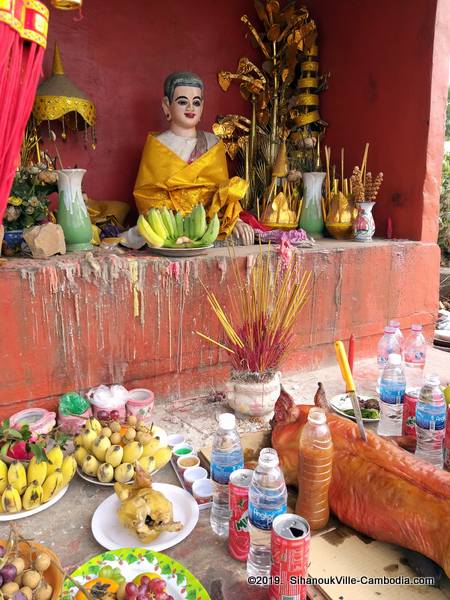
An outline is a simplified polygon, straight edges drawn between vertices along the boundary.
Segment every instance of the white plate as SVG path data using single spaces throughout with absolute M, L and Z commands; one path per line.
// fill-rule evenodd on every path
M 94 513 L 91 524 L 92 532 L 98 543 L 109 550 L 138 546 L 157 551 L 162 551 L 177 544 L 186 538 L 196 526 L 199 516 L 199 507 L 193 497 L 185 490 L 177 486 L 161 483 L 154 483 L 152 487 L 163 494 L 173 505 L 173 521 L 179 521 L 184 525 L 180 532 L 163 532 L 151 543 L 145 546 L 132 532 L 121 525 L 117 512 L 120 506 L 120 502 L 116 494 L 111 495 L 100 504 Z
M 196 256 L 206 254 L 208 249 L 213 247 L 214 245 L 212 244 L 207 246 L 198 248 L 159 248 L 149 247 L 152 253 L 168 257 L 185 257 Z
M 49 508 L 57 502 L 63 497 L 67 490 L 69 486 L 67 484 L 59 493 L 46 503 L 42 504 L 35 508 L 27 511 L 21 511 L 17 513 L 0 513 L 0 521 L 8 521 L 20 519 L 28 517 L 38 513 Z
M 342 416 L 356 421 L 356 418 L 342 411 L 353 408 L 351 398 L 346 394 L 340 394 L 333 397 L 330 401 L 330 405 L 334 411 Z M 380 421 L 379 418 L 371 419 L 367 418 L 363 418 L 363 422 L 371 423 Z M 374 398 L 374 396 L 370 396 L 358 394 L 361 399 L 365 399 Z
M 110 487 L 114 486 L 115 481 L 107 483 L 103 482 L 100 482 L 96 477 L 92 477 L 87 475 L 83 473 L 80 467 L 77 467 L 77 473 L 81 478 L 90 483 L 96 484 L 97 485 Z M 157 469 L 151 473 L 151 477 L 152 476 L 154 475 L 160 471 L 160 469 Z M 133 483 L 134 480 L 130 480 L 129 484 Z

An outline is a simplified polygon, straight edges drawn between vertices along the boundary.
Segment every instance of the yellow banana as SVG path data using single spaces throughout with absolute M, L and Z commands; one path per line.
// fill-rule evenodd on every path
M 155 462 L 155 469 L 159 469 L 166 465 L 169 461 L 171 457 L 172 453 L 171 449 L 168 447 L 163 447 L 156 451 L 155 456 L 154 454 Z
M 82 434 L 80 433 L 73 438 L 73 442 L 74 446 L 79 446 L 83 445 L 82 436 Z
M 163 221 L 160 213 L 158 209 L 152 207 L 147 215 L 147 221 L 154 232 L 164 240 L 165 240 L 169 237 L 169 233 L 166 228 Z
M 93 444 L 97 437 L 97 435 L 95 431 L 88 429 L 84 429 L 81 434 L 82 444 L 82 445 L 86 450 L 91 451 Z
M 85 459 L 82 466 L 82 471 L 87 475 L 92 477 L 96 477 L 99 466 L 99 463 L 97 459 L 92 455 L 88 454 Z
M 4 462 L 0 460 L 0 494 L 2 494 L 8 484 L 8 467 Z
M 107 483 L 111 482 L 114 478 L 114 469 L 112 465 L 108 463 L 102 463 L 99 467 L 97 473 L 97 477 L 99 481 L 103 483 Z
M 78 446 L 75 451 L 74 453 L 74 457 L 79 467 L 81 467 L 85 459 L 88 454 L 88 450 L 82 446 Z
M 160 443 L 159 439 L 155 438 L 154 438 L 146 444 L 144 445 L 143 456 L 154 456 L 156 452 L 160 447 Z
M 42 486 L 43 491 L 42 504 L 48 501 L 58 493 L 63 486 L 63 478 L 61 470 L 57 469 L 47 477 Z
M 100 422 L 94 417 L 90 417 L 86 422 L 85 427 L 87 429 L 93 430 L 93 431 L 98 434 L 102 431 L 102 426 Z
M 25 490 L 27 486 L 27 478 L 25 468 L 23 464 L 18 461 L 14 461 L 10 466 L 8 470 L 8 482 L 21 496 Z
M 63 487 L 69 484 L 75 474 L 77 465 L 76 460 L 73 455 L 69 455 L 64 458 L 61 469 L 63 480 Z
M 47 475 L 48 463 L 44 461 L 38 463 L 36 458 L 37 457 L 33 456 L 28 466 L 27 473 L 27 481 L 29 486 L 33 481 L 37 481 L 39 485 L 42 485 L 45 480 Z
M 126 483 L 131 480 L 134 476 L 135 471 L 133 465 L 129 463 L 123 463 L 114 469 L 114 474 L 115 480 L 121 483 Z
M 129 463 L 133 464 L 142 456 L 143 452 L 143 446 L 140 442 L 132 441 L 125 445 L 123 451 L 123 459 L 122 459 L 124 463 Z
M 97 437 L 92 446 L 92 451 L 95 457 L 101 462 L 105 462 L 105 456 L 107 451 L 111 445 L 111 443 L 108 437 L 104 435 L 99 435 L 101 436 Z
M 47 466 L 47 476 L 51 474 L 57 470 L 55 469 L 60 469 L 62 465 L 64 457 L 62 450 L 59 446 L 54 446 L 51 450 L 47 452 L 47 457 L 50 462 Z
M 43 495 L 43 488 L 36 479 L 28 486 L 22 498 L 22 504 L 24 510 L 29 510 L 38 507 L 42 503 Z
M 138 461 L 138 462 L 143 469 L 148 473 L 152 473 L 155 469 L 156 461 L 155 463 L 155 458 L 152 456 L 142 456 Z
M 106 452 L 105 459 L 106 463 L 111 464 L 114 468 L 120 465 L 122 461 L 123 455 L 123 448 L 119 445 L 112 445 Z
M 161 247 L 164 243 L 165 239 L 157 234 L 151 227 L 143 215 L 140 215 L 138 218 L 137 225 L 138 231 L 150 246 L 157 247 Z
M 2 495 L 1 500 L 1 505 L 4 512 L 13 513 L 21 511 L 22 505 L 21 498 L 17 490 L 10 485 L 7 485 Z

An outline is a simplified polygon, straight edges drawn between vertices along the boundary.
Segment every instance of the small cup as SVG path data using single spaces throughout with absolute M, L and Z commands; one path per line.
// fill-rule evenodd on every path
M 197 467 L 200 465 L 200 461 L 198 457 L 192 454 L 191 455 L 181 456 L 177 459 L 177 468 L 179 472 L 183 475 L 188 468 Z
M 184 435 L 176 433 L 177 434 L 172 434 L 168 436 L 167 441 L 167 443 L 170 448 L 174 448 L 175 446 L 182 445 L 185 443 L 186 439 Z
M 172 448 L 172 450 L 173 454 L 177 457 L 190 455 L 193 454 L 195 455 L 196 453 L 191 445 L 186 443 L 181 443 L 176 445 Z
M 193 482 L 192 488 L 192 492 L 194 497 L 198 504 L 206 504 L 212 502 L 212 497 L 213 493 L 212 482 L 210 479 L 200 479 Z
M 195 481 L 206 479 L 208 474 L 206 470 L 203 467 L 198 466 L 194 467 L 187 468 L 184 472 L 183 476 L 185 483 L 186 489 L 192 492 L 192 486 Z

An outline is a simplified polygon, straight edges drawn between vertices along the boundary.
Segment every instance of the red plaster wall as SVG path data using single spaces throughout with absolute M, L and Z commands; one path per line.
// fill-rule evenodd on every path
M 385 180 L 374 212 L 378 235 L 385 236 L 387 218 L 391 215 L 395 237 L 433 241 L 437 240 L 439 185 L 443 151 L 444 116 L 447 99 L 449 52 L 450 3 L 445 0 L 345 0 L 312 0 L 306 2 L 318 24 L 322 72 L 331 72 L 329 88 L 322 96 L 322 115 L 329 123 L 326 142 L 332 146 L 337 165 L 341 146 L 345 147 L 347 169 L 350 173 L 353 165 L 360 164 L 365 142 L 370 142 L 369 167 L 372 172 L 384 171 Z
M 246 114 L 247 106 L 240 97 L 238 86 L 232 86 L 226 94 L 217 85 L 217 71 L 221 69 L 234 70 L 242 53 L 254 52 L 245 37 L 245 27 L 240 21 L 241 15 L 251 9 L 252 1 L 232 0 L 216 2 L 197 0 L 188 3 L 177 0 L 158 2 L 147 0 L 84 0 L 83 20 L 76 20 L 78 12 L 56 10 L 46 1 L 51 10 L 48 46 L 44 61 L 44 75 L 50 75 L 55 39 L 59 44 L 66 73 L 74 83 L 94 100 L 98 113 L 98 143 L 96 151 L 83 149 L 83 135 L 73 136 L 64 144 L 60 144 L 64 166 L 78 166 L 88 169 L 84 182 L 86 191 L 94 198 L 133 201 L 132 193 L 142 148 L 148 131 L 164 130 L 168 127 L 161 109 L 162 87 L 166 75 L 176 70 L 191 70 L 198 73 L 206 83 L 206 104 L 201 126 L 209 131 L 217 115 L 237 112 Z M 50 144 L 50 154 L 56 154 Z

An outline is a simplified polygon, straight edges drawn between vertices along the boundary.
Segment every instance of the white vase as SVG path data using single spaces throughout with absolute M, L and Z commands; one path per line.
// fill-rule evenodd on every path
M 63 228 L 67 251 L 81 251 L 91 249 L 92 231 L 92 225 L 84 200 L 82 193 L 81 183 L 86 170 L 84 169 L 62 169 L 58 171 L 58 186 L 59 202 L 57 214 L 57 223 Z
M 375 224 L 372 213 L 375 202 L 366 201 L 366 202 L 357 202 L 358 214 L 353 225 L 354 238 L 356 241 L 367 242 L 371 241 L 375 232 Z
M 299 223 L 299 227 L 303 229 L 310 235 L 322 235 L 324 230 L 324 218 L 322 206 L 322 188 L 325 177 L 325 172 L 307 172 L 303 174 L 303 203 Z
M 231 408 L 240 415 L 269 418 L 273 415 L 275 404 L 279 397 L 281 391 L 280 376 L 281 375 L 278 371 L 271 380 L 263 383 L 261 382 L 249 383 L 237 381 L 228 381 L 226 389 L 228 402 Z

